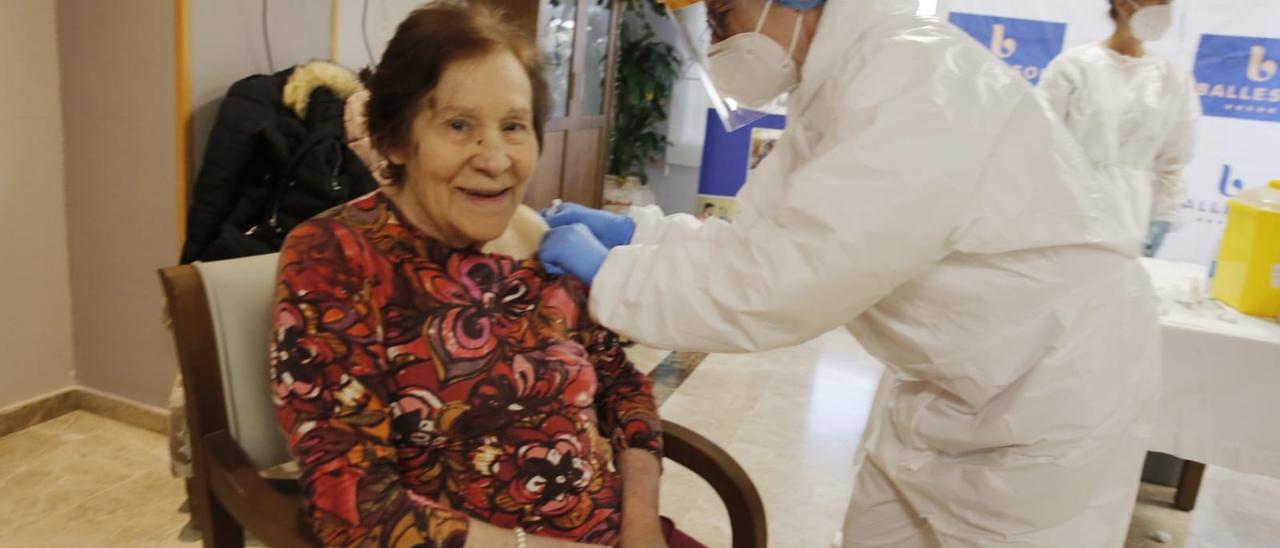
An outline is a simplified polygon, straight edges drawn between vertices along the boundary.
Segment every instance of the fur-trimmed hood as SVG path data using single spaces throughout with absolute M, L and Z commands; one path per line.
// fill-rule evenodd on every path
M 283 91 L 283 102 L 301 118 L 305 119 L 307 110 L 312 92 L 319 87 L 325 87 L 332 91 L 335 96 L 344 101 L 362 88 L 357 75 L 350 70 L 335 64 L 323 61 L 314 61 L 306 64 L 297 66 L 289 77 Z

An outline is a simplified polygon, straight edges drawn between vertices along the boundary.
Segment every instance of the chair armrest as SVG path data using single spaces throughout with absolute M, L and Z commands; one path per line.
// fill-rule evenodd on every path
M 267 545 L 278 548 L 313 548 L 320 545 L 312 535 L 305 516 L 297 502 L 283 495 L 262 478 L 238 444 L 227 430 L 219 430 L 202 438 L 209 456 L 209 484 L 218 500 L 245 529 Z M 730 518 L 734 548 L 765 548 L 767 544 L 767 525 L 763 503 L 753 483 L 738 463 L 721 448 L 706 438 L 680 425 L 663 420 L 664 453 L 666 457 L 690 470 L 710 484 L 725 504 Z
M 702 436 L 680 425 L 664 420 L 662 424 L 665 457 L 687 468 L 710 484 L 725 504 L 730 518 L 733 548 L 766 548 L 767 526 L 763 503 L 752 481 L 738 463 L 719 446 Z
M 227 430 L 218 430 L 203 437 L 208 457 L 208 480 L 215 497 L 244 529 L 269 546 L 276 548 L 314 548 L 320 545 L 312 535 L 308 522 L 298 502 L 283 495 L 262 478 L 238 444 Z

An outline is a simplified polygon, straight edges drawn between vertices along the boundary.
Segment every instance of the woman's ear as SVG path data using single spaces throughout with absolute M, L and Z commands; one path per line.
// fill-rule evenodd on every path
M 387 151 L 385 156 L 390 163 L 395 165 L 402 166 L 406 164 L 407 157 L 399 147 Z

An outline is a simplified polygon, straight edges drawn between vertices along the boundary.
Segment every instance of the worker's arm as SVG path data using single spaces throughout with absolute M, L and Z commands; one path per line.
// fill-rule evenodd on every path
M 1056 113 L 1060 120 L 1065 122 L 1071 118 L 1070 106 L 1079 88 L 1079 70 L 1072 61 L 1064 57 L 1060 57 L 1052 62 L 1046 69 L 1038 86 L 1038 90 L 1046 101 L 1052 111 Z
M 651 244 L 699 239 L 713 239 L 731 225 L 722 219 L 714 218 L 703 221 L 691 215 L 682 213 L 665 216 L 658 206 L 632 207 L 628 214 L 637 224 L 631 244 Z M 784 176 L 791 165 L 791 156 L 789 147 L 779 144 L 751 173 L 751 178 L 765 181 L 774 180 Z M 738 212 L 735 218 L 739 221 L 749 221 L 758 214 L 751 201 L 740 194 L 738 198 Z
M 636 229 L 631 244 L 650 244 L 712 237 L 712 234 L 728 226 L 726 221 L 714 218 L 704 221 L 685 213 L 667 215 L 656 205 L 631 208 L 627 215 L 636 222 Z
M 1167 106 L 1172 122 L 1166 141 L 1156 159 L 1155 172 L 1155 187 L 1151 218 L 1156 221 L 1168 221 L 1175 230 L 1181 225 L 1181 210 L 1186 197 L 1186 188 L 1183 170 L 1194 154 L 1196 131 L 1201 114 L 1200 99 L 1189 76 L 1179 75 L 1172 79 L 1176 91 L 1173 95 L 1174 100 Z
M 932 81 L 927 63 L 905 67 L 890 60 L 916 57 L 929 60 L 929 51 L 909 51 L 928 44 L 899 44 L 908 50 L 865 67 L 866 87 L 845 86 L 839 111 L 822 113 L 824 136 L 808 160 L 782 179 L 767 181 L 755 176 L 748 184 L 783 185 L 780 201 L 754 222 L 731 224 L 708 238 L 616 247 L 610 251 L 593 282 L 589 307 L 598 322 L 633 340 L 653 347 L 718 352 L 755 351 L 802 343 L 859 315 L 906 281 L 920 275 L 951 252 L 951 239 L 976 207 L 976 182 L 990 150 L 981 150 L 1004 121 L 974 119 L 982 114 L 949 110 L 953 97 Z

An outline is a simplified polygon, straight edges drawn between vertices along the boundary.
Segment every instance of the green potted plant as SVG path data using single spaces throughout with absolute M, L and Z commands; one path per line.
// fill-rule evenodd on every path
M 659 39 L 645 17 L 648 10 L 661 14 L 661 4 L 651 0 L 628 0 L 623 3 L 628 16 L 621 33 L 616 84 L 616 105 L 615 118 L 609 140 L 608 173 L 605 183 L 605 205 L 620 209 L 635 202 L 634 193 L 648 191 L 646 165 L 661 158 L 669 143 L 664 131 L 673 84 L 678 77 L 681 62 L 673 46 Z

